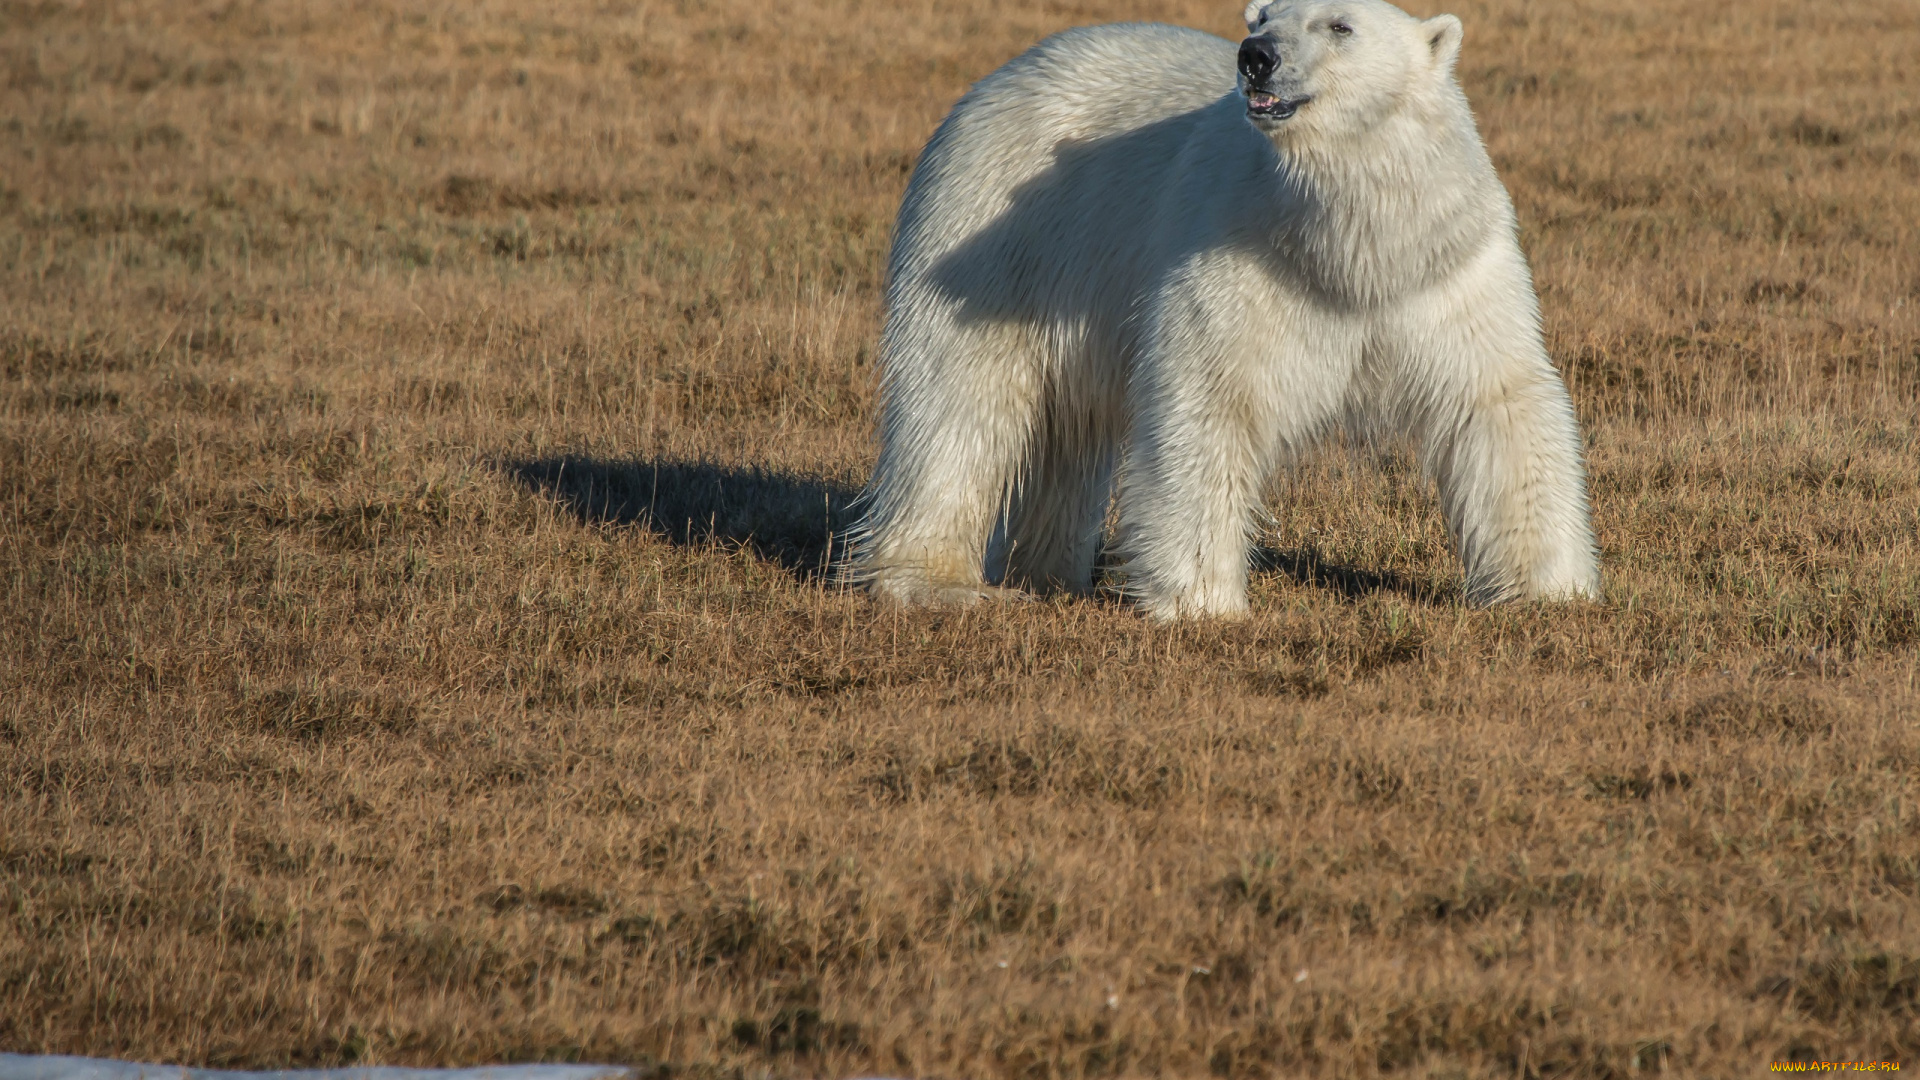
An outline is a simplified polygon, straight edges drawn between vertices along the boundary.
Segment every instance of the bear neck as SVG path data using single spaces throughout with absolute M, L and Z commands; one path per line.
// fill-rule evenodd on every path
M 1317 294 L 1343 308 L 1379 308 L 1444 282 L 1496 233 L 1499 222 L 1510 219 L 1511 209 L 1480 139 L 1463 95 L 1456 90 L 1453 100 L 1404 107 L 1365 132 L 1272 141 L 1280 162 L 1272 175 L 1282 212 L 1270 216 L 1272 249 L 1284 272 L 1303 277 Z

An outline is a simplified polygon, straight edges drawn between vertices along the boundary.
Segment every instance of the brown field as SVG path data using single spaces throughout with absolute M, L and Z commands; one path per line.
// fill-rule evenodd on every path
M 1466 20 L 1462 75 L 1519 209 L 1556 356 L 1585 420 L 1608 596 L 1595 605 L 1467 610 L 1432 494 L 1401 456 L 1328 452 L 1283 478 L 1249 624 L 1157 627 L 1106 601 L 901 613 L 837 588 L 819 572 L 870 462 L 871 362 L 889 224 L 918 147 L 966 84 L 1056 27 L 1143 16 L 1235 34 L 1240 0 L 327 2 L 16 2 L 0 13 L 0 1048 L 227 1065 L 598 1060 L 652 1064 L 661 1076 L 1497 1076 L 1756 1075 L 1786 1056 L 1920 1060 L 1920 74 L 1920 6 L 1909 0 L 1416 0 Z

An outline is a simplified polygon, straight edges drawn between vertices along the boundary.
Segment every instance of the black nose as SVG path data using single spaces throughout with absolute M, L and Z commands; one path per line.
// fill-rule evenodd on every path
M 1273 38 L 1263 35 L 1247 37 L 1241 45 L 1238 54 L 1238 66 L 1249 87 L 1263 83 L 1278 65 L 1280 58 L 1278 44 Z

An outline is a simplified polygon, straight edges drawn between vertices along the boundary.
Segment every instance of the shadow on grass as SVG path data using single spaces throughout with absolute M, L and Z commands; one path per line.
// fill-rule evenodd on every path
M 807 582 L 823 580 L 831 574 L 830 562 L 842 553 L 847 531 L 858 517 L 852 508 L 858 490 L 824 478 L 751 467 L 741 468 L 666 459 L 613 461 L 566 456 L 504 463 L 504 470 L 531 489 L 546 495 L 584 524 L 640 527 L 682 547 L 721 543 L 743 546 Z M 1279 574 L 1352 600 L 1386 591 L 1423 604 L 1447 601 L 1440 591 L 1397 574 L 1327 563 L 1312 549 L 1280 550 L 1262 546 L 1252 552 L 1253 571 Z
M 676 460 L 605 460 L 568 456 L 502 463 L 505 471 L 528 487 L 549 497 L 585 524 L 642 527 L 677 545 L 698 546 L 717 542 L 743 546 L 806 581 L 823 580 L 840 555 L 846 531 L 858 516 L 850 509 L 858 490 L 823 478 L 757 468 L 736 468 Z
M 1349 599 L 1357 599 L 1379 592 L 1395 593 L 1411 601 L 1424 604 L 1442 603 L 1454 599 L 1442 591 L 1391 571 L 1374 571 L 1323 562 L 1318 552 L 1311 549 L 1280 550 L 1259 545 L 1253 552 L 1252 567 L 1255 572 L 1277 573 L 1302 584 L 1327 590 Z

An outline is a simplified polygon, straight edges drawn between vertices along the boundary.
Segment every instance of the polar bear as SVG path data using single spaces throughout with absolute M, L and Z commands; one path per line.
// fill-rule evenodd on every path
M 1092 588 L 1110 500 L 1118 500 L 1114 549 L 1121 588 L 1157 619 L 1245 615 L 1250 546 L 1267 480 L 1284 459 L 1333 430 L 1414 435 L 1462 559 L 1469 601 L 1594 596 L 1600 587 L 1578 428 L 1566 389 L 1545 351 L 1529 269 L 1516 240 L 1515 217 L 1453 72 L 1463 30 L 1452 15 L 1419 20 L 1380 0 L 1255 0 L 1242 44 L 1174 26 L 1123 23 L 1055 34 L 973 86 L 932 136 L 909 183 L 892 247 L 880 365 L 879 453 L 849 567 L 879 595 L 914 604 Z

